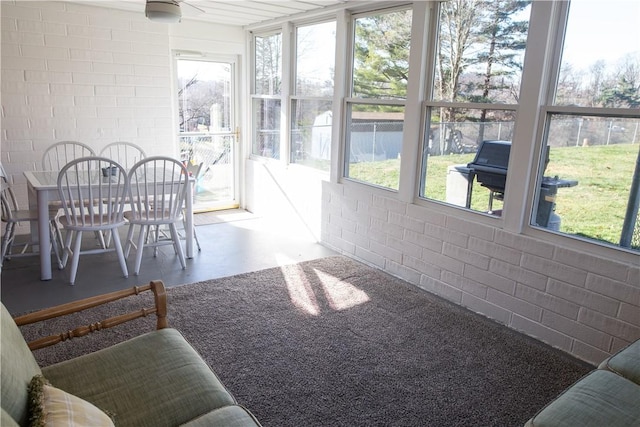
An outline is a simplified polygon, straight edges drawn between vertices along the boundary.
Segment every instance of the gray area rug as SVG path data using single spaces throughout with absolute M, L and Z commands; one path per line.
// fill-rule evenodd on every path
M 592 368 L 558 351 L 427 293 L 381 271 L 344 257 L 339 256 L 168 289 L 170 326 L 179 329 L 206 360 L 241 404 L 249 408 L 265 426 L 520 426 L 540 408 Z M 152 317 L 35 352 L 39 363 L 45 365 L 101 348 L 154 328 Z M 134 305 L 130 300 L 113 303 L 108 310 L 89 310 L 71 321 L 87 324 Z M 47 321 L 43 326 L 22 328 L 27 338 L 50 330 L 58 332 L 70 328 L 70 321 Z

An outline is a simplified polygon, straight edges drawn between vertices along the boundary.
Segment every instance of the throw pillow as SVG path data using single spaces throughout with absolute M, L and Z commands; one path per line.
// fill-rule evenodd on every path
M 114 427 L 113 421 L 107 414 L 92 404 L 78 397 L 52 386 L 42 375 L 35 375 L 29 385 L 29 401 L 30 427 L 53 427 L 62 426 L 89 427 Z

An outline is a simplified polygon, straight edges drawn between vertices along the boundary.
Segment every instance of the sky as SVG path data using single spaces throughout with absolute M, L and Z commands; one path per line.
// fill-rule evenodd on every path
M 570 7 L 570 15 L 565 42 L 563 62 L 571 63 L 576 69 L 588 69 L 595 61 L 602 59 L 612 66 L 626 54 L 635 53 L 640 56 L 640 1 L 634 0 L 599 1 L 587 0 L 573 0 Z

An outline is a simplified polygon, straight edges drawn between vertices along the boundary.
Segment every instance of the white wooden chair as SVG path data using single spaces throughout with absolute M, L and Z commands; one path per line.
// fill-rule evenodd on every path
M 132 168 L 134 164 L 147 157 L 145 151 L 139 146 L 133 143 L 125 141 L 117 141 L 109 144 L 102 148 L 99 153 L 100 156 L 109 158 L 115 160 L 126 169 L 128 170 Z
M 126 170 L 130 170 L 137 162 L 147 157 L 146 152 L 139 146 L 133 143 L 126 141 L 116 141 L 108 144 L 101 149 L 99 153 L 100 156 L 114 160 L 124 167 Z M 105 243 L 106 247 L 110 247 L 111 236 L 107 234 Z M 129 211 L 129 208 L 125 206 L 125 211 Z
M 95 156 L 96 154 L 94 150 L 88 145 L 84 143 L 76 141 L 61 141 L 53 144 L 47 148 L 43 154 L 41 162 L 43 170 L 48 171 L 60 171 L 62 167 L 71 161 L 80 157 Z
M 59 141 L 49 146 L 45 151 L 41 159 L 42 170 L 59 172 L 66 164 L 73 160 L 81 157 L 94 156 L 96 155 L 95 151 L 87 144 L 77 141 Z M 59 241 L 62 242 L 62 236 L 57 218 L 60 212 L 61 204 L 57 201 L 53 201 L 49 203 L 49 215 L 51 224 L 55 231 Z M 102 234 L 96 233 L 96 237 L 100 242 L 103 247 L 105 247 L 104 239 Z
M 183 163 L 187 169 L 189 177 L 195 180 L 196 186 L 200 175 L 203 168 L 203 163 L 197 164 L 193 164 L 188 161 L 183 161 Z M 193 237 L 197 248 L 200 253 L 201 247 L 197 236 L 196 229 L 195 225 L 193 225 Z M 165 238 L 171 238 L 167 234 L 166 229 L 159 228 L 158 230 L 160 234 Z M 185 233 L 178 229 L 178 233 L 181 239 L 186 239 Z M 186 226 L 185 215 L 183 208 L 183 228 L 187 227 Z M 146 232 L 149 233 L 149 230 Z
M 91 156 L 73 160 L 63 167 L 58 176 L 57 184 L 62 206 L 63 215 L 59 217 L 59 222 L 66 231 L 64 250 L 62 261 L 65 267 L 70 254 L 72 256 L 70 282 L 74 284 L 78 266 L 80 254 L 87 254 L 116 251 L 124 277 L 128 277 L 128 271 L 120 239 L 117 229 L 125 224 L 123 213 L 129 181 L 125 169 L 118 163 L 108 158 Z M 82 234 L 86 231 L 96 232 L 101 235 L 109 231 L 113 237 L 114 248 L 82 249 Z
M 38 252 L 28 252 L 27 249 L 37 243 L 30 240 L 20 243 L 21 248 L 18 253 L 13 253 L 14 246 L 18 246 L 16 242 L 16 228 L 19 223 L 24 222 L 36 222 L 38 218 L 38 211 L 26 210 L 20 209 L 14 192 L 4 173 L 0 181 L 1 189 L 0 195 L 1 211 L 1 219 L 6 225 L 2 241 L 1 249 L 0 268 L 4 263 L 4 261 L 15 257 L 20 257 L 38 255 Z M 51 242 L 53 250 L 56 256 L 59 268 L 63 268 L 58 247 L 57 236 L 56 232 L 50 228 L 51 236 Z
M 186 266 L 184 254 L 176 224 L 181 223 L 183 216 L 183 204 L 189 187 L 188 182 L 188 172 L 186 168 L 179 160 L 162 156 L 152 156 L 139 162 L 129 171 L 130 190 L 129 194 L 132 210 L 125 213 L 125 217 L 129 223 L 129 228 L 125 246 L 125 255 L 128 255 L 132 246 L 136 248 L 136 258 L 134 270 L 134 274 L 139 275 L 144 246 L 154 247 L 154 256 L 157 256 L 157 246 L 172 244 L 184 270 Z M 168 226 L 170 231 L 171 239 L 167 241 L 157 239 L 160 226 Z M 133 240 L 135 226 L 139 226 L 139 233 L 137 241 Z M 146 240 L 147 230 L 152 230 L 153 237 Z

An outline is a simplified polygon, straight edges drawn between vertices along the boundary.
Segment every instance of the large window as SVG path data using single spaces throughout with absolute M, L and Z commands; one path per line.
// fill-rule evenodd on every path
M 640 3 L 627 1 L 592 2 L 572 1 L 569 6 L 557 82 L 546 107 L 545 130 L 537 193 L 531 223 L 533 225 L 636 250 L 640 250 L 640 222 L 638 216 L 638 205 L 640 201 L 640 54 L 638 18 L 640 14 Z
M 334 84 L 334 75 L 336 28 L 336 21 L 328 22 L 296 27 L 295 78 L 295 90 L 291 102 L 291 163 L 297 163 L 327 171 L 330 167 L 332 127 L 332 104 Z
M 347 153 L 345 157 L 345 177 L 390 189 L 397 190 L 399 183 L 400 157 L 403 136 L 405 103 L 408 77 L 412 12 L 408 9 L 398 9 L 357 17 L 354 21 L 354 41 L 351 95 L 347 100 Z
M 432 34 L 436 55 L 429 79 L 431 91 L 427 104 L 426 130 L 423 152 L 420 196 L 496 215 L 501 215 L 511 141 L 515 122 L 530 13 L 530 2 L 511 0 L 460 0 L 440 3 L 438 34 Z M 484 146 L 483 154 L 478 152 Z
M 254 78 L 254 89 L 252 99 L 253 128 L 252 149 L 252 154 L 260 156 L 278 159 L 280 155 L 280 123 L 282 72 L 282 37 L 281 33 L 254 37 L 254 63 L 255 67 Z

